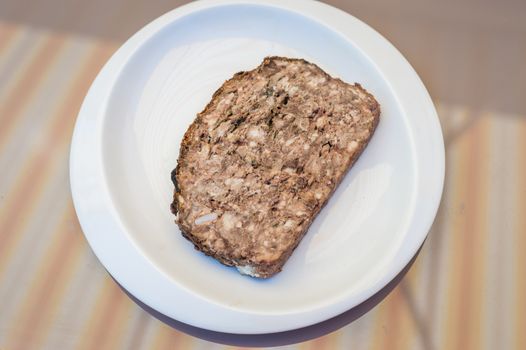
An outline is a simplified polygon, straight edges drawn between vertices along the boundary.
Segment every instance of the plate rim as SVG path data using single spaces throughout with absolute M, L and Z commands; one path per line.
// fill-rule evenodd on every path
M 89 89 L 79 112 L 73 134 L 70 155 L 70 183 L 74 206 L 84 234 L 90 246 L 101 263 L 114 278 L 141 301 L 168 316 L 196 327 L 227 333 L 242 334 L 266 334 L 296 329 L 315 324 L 337 315 L 359 304 L 388 284 L 409 262 L 424 241 L 435 218 L 443 191 L 445 168 L 445 151 L 440 123 L 433 103 L 425 87 L 415 71 L 406 60 L 389 41 L 367 25 L 346 12 L 317 1 L 285 0 L 202 0 L 179 7 L 163 15 L 141 29 L 118 49 L 103 67 Z M 102 134 L 105 111 L 111 95 L 113 85 L 120 75 L 120 71 L 139 48 L 166 25 L 195 12 L 214 7 L 242 4 L 268 6 L 294 12 L 322 24 L 352 42 L 360 41 L 360 45 L 355 45 L 390 85 L 397 84 L 395 97 L 400 106 L 400 89 L 405 87 L 411 94 L 423 116 L 412 127 L 431 129 L 431 136 L 428 141 L 432 158 L 427 153 L 425 157 L 412 147 L 416 161 L 421 167 L 435 168 L 435 176 L 423 179 L 416 171 L 417 193 L 423 180 L 427 185 L 426 202 L 417 209 L 420 213 L 417 225 L 418 239 L 405 243 L 405 253 L 383 277 L 360 294 L 316 309 L 300 310 L 294 313 L 282 314 L 270 314 L 262 312 L 247 312 L 203 298 L 172 279 L 150 262 L 140 251 L 132 240 L 126 240 L 125 226 L 121 221 L 111 200 L 105 179 L 102 150 Z M 192 306 L 191 310 L 167 310 L 159 300 L 175 300 L 180 298 Z M 135 278 L 140 273 L 151 276 L 153 285 L 146 287 Z M 231 322 L 216 322 L 214 317 L 202 318 L 201 313 L 220 314 Z M 367 40 L 350 37 L 349 28 L 360 30 L 360 35 L 365 36 Z M 389 57 L 389 67 L 377 60 L 372 60 L 371 55 Z M 138 258 L 133 274 L 123 261 L 129 261 Z M 151 294 L 152 288 L 158 290 L 171 285 L 170 293 Z M 120 246 L 117 258 L 111 247 Z M 415 222 L 416 211 L 412 217 Z

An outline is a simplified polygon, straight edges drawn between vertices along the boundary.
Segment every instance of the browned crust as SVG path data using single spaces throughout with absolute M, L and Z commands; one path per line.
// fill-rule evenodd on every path
M 360 156 L 372 137 L 380 119 L 380 106 L 373 96 L 358 83 L 356 83 L 352 86 L 359 89 L 369 97 L 369 102 L 368 107 L 374 117 L 372 126 L 368 138 L 365 142 L 359 143 L 359 148 L 352 158 L 350 158 L 346 166 L 346 170 L 340 177 L 335 180 L 335 184 L 331 192 L 317 210 L 310 218 L 308 224 L 302 232 L 298 234 L 290 248 L 281 255 L 280 259 L 267 263 L 260 263 L 246 259 L 238 259 L 232 258 L 229 254 L 229 249 L 219 252 L 211 250 L 201 242 L 199 238 L 189 232 L 190 230 L 177 220 L 176 222 L 180 229 L 183 236 L 188 240 L 193 243 L 196 249 L 228 266 L 243 266 L 250 265 L 259 278 L 267 278 L 271 277 L 280 271 L 293 252 L 297 247 L 319 213 L 325 206 L 338 186 Z M 316 65 L 303 59 L 281 57 L 277 56 L 271 56 L 265 58 L 259 66 L 250 72 L 244 71 L 235 73 L 233 77 L 227 80 L 223 84 L 213 95 L 210 101 L 203 110 L 197 116 L 186 132 L 181 142 L 179 160 L 183 159 L 187 152 L 191 137 L 201 121 L 201 116 L 205 114 L 217 103 L 216 98 L 231 84 L 235 82 L 244 75 L 255 71 L 259 71 L 266 65 L 277 59 L 289 62 L 299 62 L 316 67 L 328 79 L 335 81 L 340 85 L 350 85 L 340 79 L 332 77 Z M 179 161 L 176 167 L 172 172 L 171 176 L 175 187 L 173 201 L 170 206 L 172 213 L 177 216 L 178 206 L 177 196 L 182 193 L 177 183 L 177 178 L 179 174 Z

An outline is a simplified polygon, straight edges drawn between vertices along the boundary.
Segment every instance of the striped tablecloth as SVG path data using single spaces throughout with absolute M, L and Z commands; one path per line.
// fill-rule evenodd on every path
M 129 299 L 108 275 L 92 253 L 82 234 L 72 206 L 68 175 L 68 156 L 72 130 L 80 104 L 93 78 L 118 45 L 90 38 L 45 31 L 0 22 L 0 349 L 221 349 L 229 347 L 200 340 L 174 330 L 146 313 Z M 391 294 L 372 311 L 340 330 L 315 340 L 287 347 L 296 349 L 526 349 L 526 116 L 500 114 L 494 111 L 480 111 L 437 103 L 446 141 L 447 169 L 444 197 L 435 224 L 413 267 Z

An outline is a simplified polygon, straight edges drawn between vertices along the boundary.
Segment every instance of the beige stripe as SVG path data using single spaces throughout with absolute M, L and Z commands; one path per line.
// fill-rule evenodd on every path
M 425 273 L 425 265 L 427 258 L 430 253 L 430 248 L 428 242 L 425 243 L 411 268 L 401 282 L 399 286 L 402 296 L 403 308 L 399 316 L 399 320 L 394 322 L 400 322 L 399 329 L 398 341 L 393 347 L 393 349 L 411 349 L 418 340 L 427 347 L 430 341 L 425 322 L 427 321 L 422 314 L 425 309 L 425 305 L 419 303 L 419 296 L 423 294 L 424 289 L 423 276 Z
M 314 350 L 321 349 L 319 350 L 328 349 L 334 349 L 335 345 L 339 338 L 338 332 L 333 332 L 333 333 L 311 340 L 305 343 L 304 342 L 305 348 L 305 349 Z
M 59 57 L 43 83 L 40 90 L 33 99 L 27 101 L 26 111 L 18 120 L 12 131 L 8 136 L 8 140 L 4 140 L 6 145 L 0 154 L 0 169 L 2 169 L 2 180 L 0 184 L 0 193 L 10 193 L 22 170 L 28 157 L 46 147 L 47 128 L 54 115 L 64 103 L 64 99 L 69 93 L 76 77 L 75 73 L 81 70 L 93 49 L 93 44 L 84 40 L 71 40 L 66 43 L 67 47 Z
M 218 344 L 198 339 L 199 338 L 193 338 L 193 345 L 192 349 L 195 350 L 224 350 L 230 348 L 223 345 Z M 277 349 L 282 350 L 294 350 L 298 349 L 298 346 L 297 346 L 291 345 L 293 346 L 286 346 L 282 349 L 278 347 Z M 273 348 L 268 348 L 271 349 Z
M 502 264 L 501 270 L 496 272 L 503 281 L 495 284 L 500 285 L 501 296 L 492 300 L 497 307 L 497 311 L 502 320 L 501 326 L 502 330 L 502 334 L 498 336 L 500 344 L 498 347 L 502 349 L 513 348 L 513 323 L 514 325 L 513 315 L 516 310 L 516 306 L 514 302 L 515 278 L 514 274 L 515 270 L 515 265 L 514 238 L 515 232 L 520 232 L 515 219 L 521 213 L 518 209 L 514 202 L 514 196 L 518 193 L 515 186 L 520 185 L 521 178 L 518 173 L 518 164 L 517 160 L 524 150 L 519 148 L 519 140 L 525 137 L 526 133 L 520 133 L 520 127 L 521 120 L 517 116 L 504 118 L 497 117 L 500 123 L 505 122 L 505 128 L 502 136 L 506 141 L 501 150 L 494 153 L 502 156 L 493 156 L 498 159 L 503 158 L 508 166 L 497 172 L 500 177 L 494 181 L 497 183 L 501 183 L 505 185 L 503 192 L 499 194 L 503 203 L 502 210 L 502 216 L 499 214 L 491 214 L 491 217 L 498 216 L 501 224 L 493 230 L 490 228 L 492 235 L 498 238 L 504 233 L 502 238 L 503 242 L 503 247 L 498 253 L 505 255 L 499 260 Z M 487 316 L 490 321 L 497 322 L 500 320 Z
M 5 104 L 10 91 L 17 85 L 20 78 L 32 63 L 37 53 L 46 43 L 48 36 L 39 31 L 36 31 L 27 27 L 21 27 L 10 45 L 6 49 L 5 53 L 0 58 L 0 78 L 2 82 L 0 85 L 0 104 Z
M 400 335 L 396 347 L 400 349 L 425 348 L 430 348 L 431 342 L 428 329 L 429 319 L 428 311 L 425 309 L 429 306 L 427 300 L 428 296 L 426 288 L 428 282 L 426 280 L 432 254 L 433 247 L 431 238 L 436 232 L 432 231 L 429 235 L 413 265 L 399 285 L 402 293 L 405 306 L 403 312 L 400 316 Z
M 54 119 L 50 121 L 49 136 L 46 140 L 46 146 L 36 154 L 29 158 L 28 163 L 19 181 L 12 192 L 10 198 L 4 199 L 8 210 L 0 212 L 0 232 L 4 233 L 0 238 L 0 276 L 7 260 L 14 250 L 22 235 L 14 234 L 20 230 L 19 225 L 24 225 L 23 215 L 32 211 L 42 191 L 44 183 L 52 173 L 60 150 L 67 152 L 67 145 L 70 137 L 76 111 L 93 77 L 108 56 L 111 50 L 106 47 L 96 47 L 85 66 L 80 72 L 75 84 L 65 98 L 68 103 L 62 104 Z M 32 197 L 31 201 L 27 200 Z
M 123 336 L 123 345 L 119 348 L 126 349 L 140 349 L 142 348 L 148 332 L 148 325 L 150 322 L 152 317 L 135 304 L 131 311 L 131 315 L 128 328 Z
M 198 340 L 194 338 L 194 343 L 198 343 L 197 344 L 193 346 L 197 349 L 194 350 L 224 350 L 230 348 L 220 344 L 212 343 L 202 340 Z M 298 349 L 298 346 L 297 346 L 291 345 L 293 346 L 284 347 L 284 349 L 282 350 L 289 350 Z
M 435 319 L 440 307 L 440 301 L 441 289 L 444 273 L 444 248 L 447 237 L 447 228 L 445 227 L 449 221 L 451 211 L 449 197 L 452 175 L 451 167 L 450 146 L 455 130 L 459 128 L 458 122 L 466 119 L 466 111 L 439 103 L 436 105 L 443 131 L 445 140 L 450 140 L 450 144 L 446 144 L 446 170 L 444 182 L 444 189 L 441 203 L 432 227 L 416 263 L 422 266 L 419 273 L 415 278 L 419 281 L 414 281 L 415 302 L 418 307 L 424 314 L 425 320 L 421 326 L 424 330 L 425 334 L 421 334 L 420 340 L 424 342 L 419 346 L 433 347 L 433 340 L 430 335 L 436 334 L 439 324 Z M 427 337 L 429 335 L 429 339 L 421 339 Z
M 7 210 L 3 211 L 4 215 L 0 215 L 0 231 L 2 234 L 0 237 L 0 278 L 3 278 L 4 270 L 8 266 L 8 262 L 12 255 L 16 251 L 16 247 L 23 237 L 20 233 L 24 231 L 24 227 L 29 223 L 25 218 L 30 216 L 34 210 L 49 178 L 58 164 L 58 160 L 61 158 L 57 151 L 53 151 L 52 156 L 48 157 L 44 154 L 38 155 L 34 161 L 30 161 L 13 191 L 6 197 L 5 201 Z M 57 146 L 52 145 L 53 149 Z
M 388 314 L 390 311 L 391 303 L 396 291 L 396 287 L 376 308 L 376 312 L 373 329 L 371 342 L 368 347 L 368 349 L 375 350 L 382 349 L 385 345 L 385 339 L 388 333 Z
M 522 117 L 519 127 L 518 125 L 520 142 L 518 149 L 520 150 L 518 159 L 516 160 L 518 164 L 518 180 L 515 199 L 516 207 L 516 216 L 517 224 L 515 232 L 515 278 L 516 282 L 515 301 L 515 315 L 514 319 L 515 327 L 515 349 L 520 350 L 526 348 L 526 156 L 525 152 L 526 148 L 526 123 Z
M 0 124 L 3 126 L 0 129 L 0 152 L 6 140 L 14 125 L 22 112 L 27 105 L 27 101 L 31 100 L 40 87 L 41 83 L 49 72 L 58 55 L 65 47 L 65 38 L 61 36 L 49 36 L 45 41 L 40 49 L 34 55 L 31 63 L 27 69 L 7 95 L 6 99 L 0 105 Z
M 162 349 L 166 349 L 170 344 L 169 343 L 171 336 L 172 332 L 173 332 L 171 328 L 164 324 L 160 323 L 157 328 L 155 336 L 153 337 L 151 345 L 147 348 L 162 350 Z
M 146 319 L 147 319 L 145 327 L 143 328 L 144 334 L 139 344 L 138 343 L 136 349 L 152 349 L 151 345 L 154 339 L 157 334 L 157 331 L 160 326 L 161 322 L 156 319 L 152 316 L 146 315 Z M 134 347 L 127 347 L 128 349 L 132 349 Z M 143 312 L 142 310 L 139 312 Z
M 153 341 L 152 349 L 166 350 L 175 349 L 185 349 L 188 345 L 188 336 L 164 324 L 160 324 L 157 334 Z
M 348 331 L 345 327 L 343 327 L 327 335 L 331 337 L 331 343 L 330 347 L 338 349 L 341 348 L 345 333 Z
M 381 338 L 384 333 L 385 312 L 387 300 L 389 298 L 389 294 L 385 299 L 380 302 L 369 314 L 371 317 L 371 324 L 370 322 L 371 331 L 370 335 L 371 335 L 364 345 L 365 345 L 365 349 L 377 349 L 378 347 L 377 343 L 381 341 Z
M 224 350 L 243 350 L 245 349 L 241 347 L 229 346 L 220 346 L 219 349 Z M 301 348 L 301 347 L 302 346 L 298 347 Z
M 138 306 L 122 292 L 121 297 L 120 308 L 111 310 L 115 313 L 115 315 L 112 322 L 106 324 L 107 328 L 106 333 L 108 339 L 106 349 L 125 349 L 124 344 L 126 333 L 132 329 L 130 319 L 132 314 Z
M 512 349 L 514 307 L 513 302 L 513 256 L 514 252 L 513 235 L 515 231 L 514 222 L 516 208 L 513 202 L 515 187 L 518 183 L 516 160 L 518 156 L 518 146 L 517 119 L 512 117 L 493 115 L 492 120 L 493 155 L 489 161 L 491 169 L 499 169 L 499 171 L 491 171 L 488 186 L 490 212 L 488 226 L 489 231 L 488 240 L 488 255 L 485 262 L 488 273 L 485 288 L 488 292 L 485 302 L 488 306 L 487 320 L 484 332 L 486 349 Z
M 52 324 L 58 303 L 60 303 L 65 291 L 65 286 L 78 265 L 82 243 L 80 236 L 74 235 L 71 229 L 71 218 L 74 214 L 72 207 L 68 207 L 58 231 L 49 247 L 35 278 L 27 290 L 26 296 L 17 315 L 13 321 L 14 328 L 7 343 L 9 348 L 18 349 L 26 349 L 39 348 L 39 342 L 45 333 L 46 325 Z
M 433 304 L 430 300 L 429 285 L 432 279 L 438 279 L 437 272 L 431 275 L 430 272 L 433 261 L 437 260 L 437 252 L 435 251 L 440 243 L 440 239 L 433 239 L 441 234 L 440 227 L 437 223 L 444 214 L 438 214 L 434 225 L 415 263 L 417 270 L 414 272 L 410 271 L 407 289 L 404 289 L 404 294 L 410 294 L 406 301 L 412 317 L 409 326 L 409 332 L 408 337 L 412 339 L 411 344 L 407 346 L 408 349 L 421 347 L 422 348 L 432 348 L 432 332 L 437 331 L 431 327 L 432 323 L 432 317 L 431 308 Z
M 366 349 L 368 345 L 370 339 L 374 336 L 372 332 L 377 308 L 375 308 L 355 321 L 348 325 L 342 329 L 342 336 L 340 342 L 341 346 L 339 347 L 342 349 Z

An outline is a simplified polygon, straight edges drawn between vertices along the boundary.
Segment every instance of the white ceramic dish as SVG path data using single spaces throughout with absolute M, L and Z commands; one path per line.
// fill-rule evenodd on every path
M 386 285 L 410 260 L 423 242 L 432 223 L 441 197 L 444 173 L 444 152 L 442 135 L 434 107 L 420 79 L 399 52 L 373 29 L 346 13 L 315 1 L 252 1 L 221 0 L 195 2 L 168 13 L 148 25 L 126 42 L 105 65 L 88 92 L 78 117 L 71 150 L 71 185 L 76 210 L 87 240 L 102 263 L 117 281 L 143 302 L 169 317 L 201 328 L 228 333 L 257 334 L 290 330 L 318 323 L 358 305 Z M 348 82 L 359 82 L 374 95 L 383 107 L 380 124 L 368 147 L 317 219 L 281 273 L 271 279 L 263 281 L 243 276 L 196 251 L 179 233 L 169 209 L 173 190 L 169 174 L 176 163 L 181 139 L 188 126 L 223 81 L 238 71 L 254 68 L 266 55 L 282 55 L 304 58 Z

